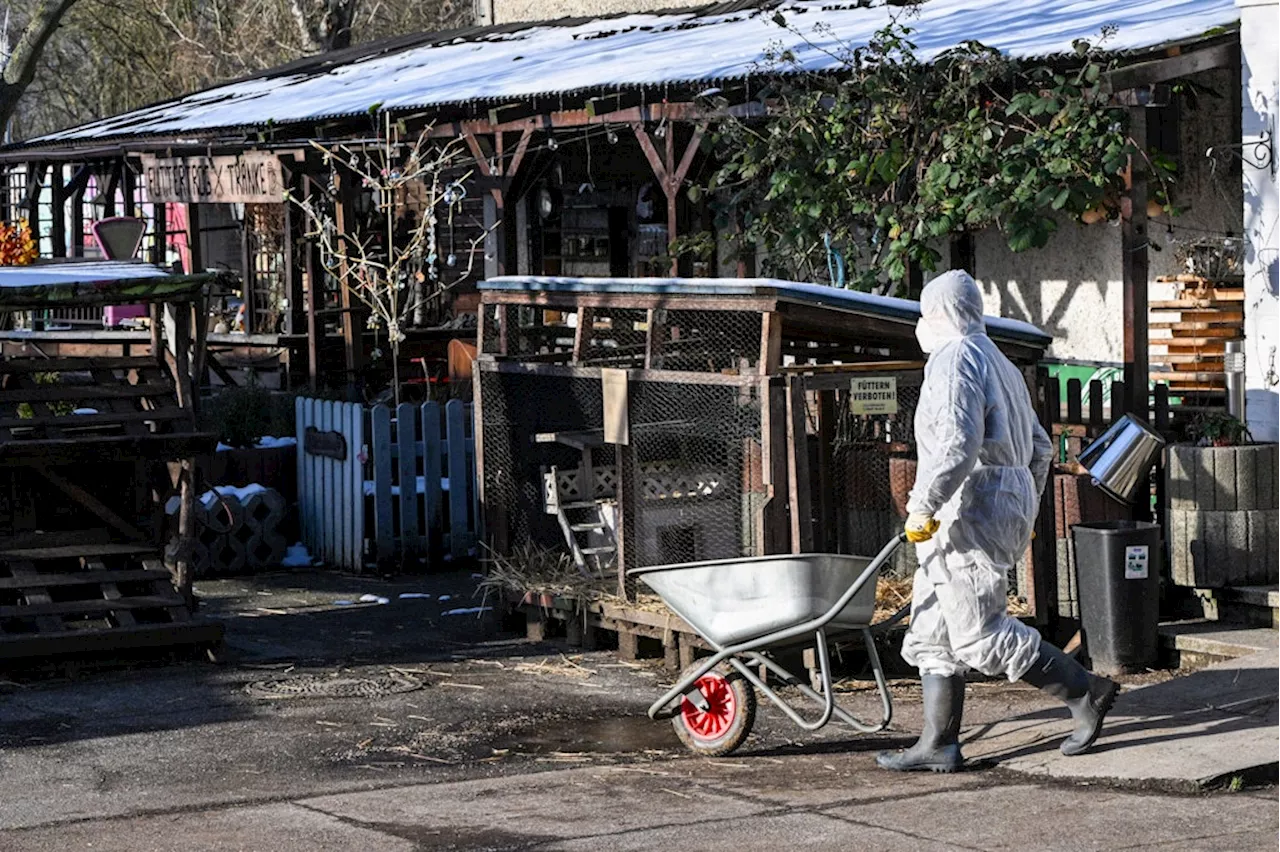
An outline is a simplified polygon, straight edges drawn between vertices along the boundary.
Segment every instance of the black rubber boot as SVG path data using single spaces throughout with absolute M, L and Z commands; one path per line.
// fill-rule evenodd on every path
M 1105 717 L 1121 687 L 1109 679 L 1089 672 L 1075 660 L 1053 645 L 1041 641 L 1039 655 L 1022 680 L 1063 701 L 1070 709 L 1076 729 L 1061 745 L 1060 750 L 1064 755 L 1071 756 L 1082 754 L 1090 748 L 1100 734 Z
M 924 726 L 919 740 L 910 748 L 897 752 L 883 752 L 877 756 L 877 764 L 883 768 L 898 771 L 916 771 L 955 772 L 964 764 L 958 739 L 963 711 L 965 680 L 962 675 L 948 677 L 936 675 L 923 675 L 921 679 L 924 714 Z

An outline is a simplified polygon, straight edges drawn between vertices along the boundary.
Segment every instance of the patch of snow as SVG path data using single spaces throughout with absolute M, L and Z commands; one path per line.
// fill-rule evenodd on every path
M 314 564 L 314 560 L 304 544 L 300 542 L 287 548 L 286 554 L 280 563 L 284 567 L 306 567 Z
M 477 607 L 454 609 L 441 613 L 442 616 L 447 616 L 473 614 L 479 614 L 487 611 L 491 611 L 493 607 Z
M 365 480 L 363 483 L 363 492 L 366 497 L 376 495 L 376 481 L 372 480 Z M 426 494 L 426 476 L 418 476 L 416 479 L 416 493 L 421 494 Z M 440 480 L 441 491 L 450 491 L 449 477 L 442 477 Z M 390 491 L 393 496 L 398 496 L 402 493 L 400 485 L 392 485 Z
M 337 606 L 349 606 L 354 605 L 354 602 L 350 600 L 337 600 L 332 603 Z
M 400 593 L 398 596 L 399 599 L 425 599 L 429 600 L 433 598 L 433 595 L 428 593 Z
M 447 595 L 440 595 L 437 601 L 444 602 L 451 600 L 453 596 L 445 594 Z
M 388 604 L 389 600 L 388 598 L 370 594 L 364 594 L 359 598 L 359 602 L 364 603 Z
M 255 443 L 254 448 L 261 449 L 268 449 L 284 447 L 296 446 L 297 442 L 296 438 L 291 436 L 281 437 L 265 436 Z M 232 450 L 236 448 L 220 442 L 216 447 L 216 451 L 220 452 L 224 452 Z
M 94 415 L 99 413 L 98 409 L 90 408 L 77 408 L 73 410 L 72 414 L 77 415 Z
M 230 498 L 242 504 L 246 503 L 251 496 L 270 490 L 258 483 L 252 483 L 243 487 L 229 486 L 217 486 L 213 489 L 204 493 L 200 498 L 201 503 L 208 509 L 212 508 L 217 504 L 219 495 L 224 498 Z

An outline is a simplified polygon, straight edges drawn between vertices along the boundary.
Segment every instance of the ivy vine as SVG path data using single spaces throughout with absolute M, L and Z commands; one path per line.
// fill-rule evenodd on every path
M 1073 58 L 1056 65 L 1027 63 L 971 40 L 926 62 L 918 57 L 909 26 L 894 21 L 863 46 L 832 52 L 841 61 L 838 73 L 805 73 L 788 50 L 770 52 L 765 87 L 755 94 L 768 119 L 728 118 L 711 135 L 719 164 L 705 186 L 690 189 L 694 198 L 708 190 L 725 226 L 736 215 L 740 249 L 764 248 L 766 273 L 826 280 L 833 245 L 849 266 L 848 287 L 900 293 L 911 263 L 928 272 L 937 268 L 941 239 L 962 232 L 997 227 L 1014 253 L 1045 246 L 1064 217 L 1092 219 L 1115 216 L 1130 168 L 1146 170 L 1157 199 L 1170 213 L 1169 192 L 1176 165 L 1166 157 L 1147 155 L 1127 133 L 1127 110 L 1117 105 L 1105 80 L 1113 62 L 1096 46 L 1077 41 Z M 790 26 L 779 13 L 774 21 Z

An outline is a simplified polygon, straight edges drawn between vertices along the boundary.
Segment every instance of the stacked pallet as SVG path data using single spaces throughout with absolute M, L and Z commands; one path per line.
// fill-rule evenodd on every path
M 1163 368 L 1152 372 L 1151 380 L 1168 384 L 1170 396 L 1182 398 L 1184 408 L 1221 408 L 1226 390 L 1224 359 L 1227 341 L 1243 337 L 1244 305 L 1243 281 L 1239 278 L 1211 279 L 1191 274 L 1157 278 L 1158 282 L 1176 286 L 1173 299 L 1150 301 L 1149 310 L 1161 318 L 1149 323 L 1151 352 L 1148 361 Z
M 107 544 L 74 548 L 39 548 L 23 551 L 14 549 L 0 554 L 0 663 L 16 658 L 28 658 L 62 654 L 80 654 L 157 645 L 211 645 L 220 641 L 223 625 L 192 616 L 183 597 L 172 587 L 170 574 L 151 547 Z

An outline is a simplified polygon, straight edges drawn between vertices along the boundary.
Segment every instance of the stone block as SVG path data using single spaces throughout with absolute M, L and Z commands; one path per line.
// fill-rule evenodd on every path
M 1248 545 L 1248 568 L 1245 572 L 1245 580 L 1250 583 L 1267 583 L 1269 561 L 1271 557 L 1270 526 L 1272 512 L 1249 512 L 1244 514 L 1248 519 L 1249 540 Z

